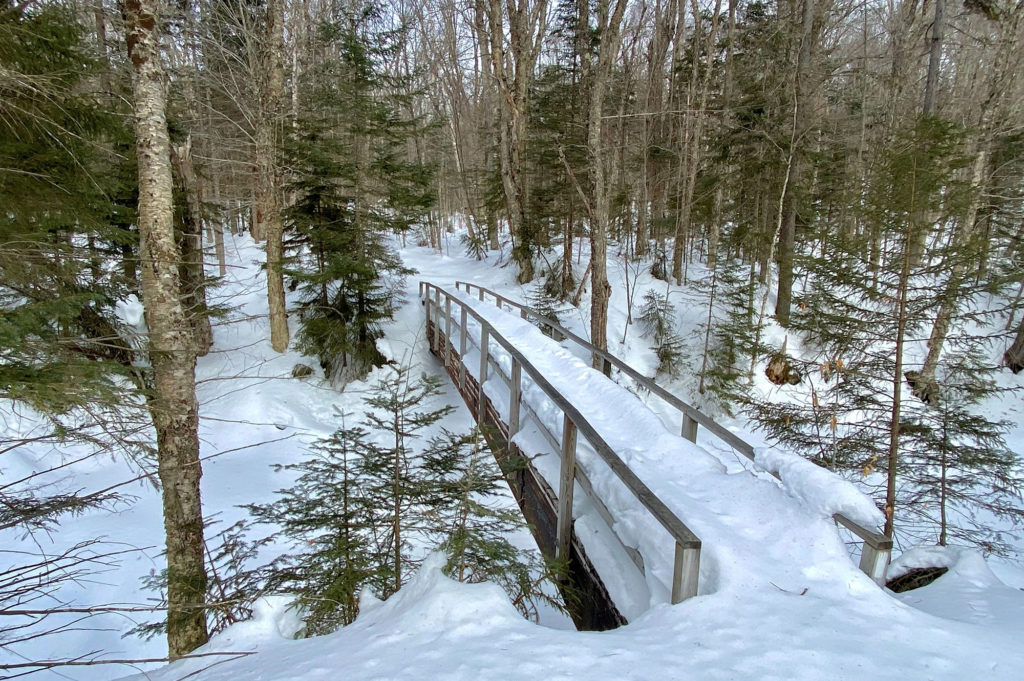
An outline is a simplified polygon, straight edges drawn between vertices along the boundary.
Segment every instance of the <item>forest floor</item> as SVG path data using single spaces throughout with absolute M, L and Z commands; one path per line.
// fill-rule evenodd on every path
M 429 558 L 410 583 L 385 603 L 366 599 L 357 622 L 329 636 L 291 641 L 299 623 L 280 598 L 261 601 L 252 620 L 231 626 L 198 652 L 252 654 L 203 657 L 166 666 L 138 665 L 134 680 L 170 681 L 380 679 L 674 679 L 1017 679 L 1024 664 L 1024 569 L 1011 562 L 986 560 L 971 550 L 930 551 L 919 560 L 951 567 L 935 584 L 898 596 L 875 587 L 835 550 L 843 545 L 825 520 L 810 518 L 811 529 L 797 536 L 814 546 L 794 546 L 793 537 L 765 542 L 763 558 L 743 551 L 743 564 L 730 570 L 711 553 L 700 596 L 677 606 L 654 602 L 619 630 L 600 633 L 572 632 L 564 619 L 547 612 L 538 624 L 523 619 L 497 586 L 458 584 L 441 575 L 437 561 Z M 273 467 L 302 460 L 308 445 L 340 427 L 340 413 L 360 415 L 373 374 L 339 392 L 326 383 L 316 362 L 295 352 L 276 355 L 269 346 L 261 249 L 244 236 L 229 240 L 229 271 L 210 301 L 232 309 L 215 327 L 215 350 L 199 361 L 204 509 L 216 522 L 209 535 L 247 516 L 240 505 L 269 502 L 292 478 Z M 81 540 L 100 538 L 136 550 L 110 569 L 61 592 L 60 599 L 78 604 L 143 604 L 157 595 L 142 588 L 142 579 L 161 570 L 160 494 L 145 480 L 132 488 L 132 503 L 68 520 L 56 533 L 29 538 L 4 536 L 4 545 L 31 541 L 49 554 Z M 443 253 L 411 245 L 400 250 L 405 263 L 419 271 L 406 282 L 407 296 L 378 346 L 395 362 L 439 375 L 442 370 L 428 351 L 416 288 L 421 279 L 451 287 L 456 279 L 471 281 L 525 302 L 527 291 L 515 284 L 513 267 L 498 265 L 497 253 L 482 262 L 466 258 L 454 236 Z M 707 310 L 690 304 L 686 288 L 669 285 L 609 261 L 613 293 L 609 325 L 610 349 L 649 376 L 658 360 L 635 324 L 627 328 L 626 279 L 634 292 L 633 315 L 646 288 L 667 291 L 679 314 L 679 333 L 699 348 L 697 329 Z M 161 657 L 165 651 L 162 639 L 121 638 L 146 616 L 120 614 L 91 620 L 83 627 L 0 652 L 6 662 L 96 651 L 98 659 Z M 95 490 L 136 475 L 122 461 L 103 458 L 73 470 L 74 487 Z M 1008 437 L 1013 450 L 1024 456 L 1024 400 L 1018 397 L 985 407 L 1017 424 Z M 130 675 L 132 668 L 96 666 L 42 672 L 32 678 L 94 680 Z M 433 405 L 451 404 L 457 409 L 437 426 L 458 432 L 470 429 L 473 420 L 448 382 Z M 44 448 L 19 452 L 3 473 L 15 479 L 55 453 Z M 794 501 L 779 488 L 756 499 L 766 517 L 793 513 Z M 710 453 L 729 479 L 756 479 L 721 452 Z M 7 421 L 8 430 L 24 433 L 35 427 L 31 414 Z M 756 446 L 761 440 L 741 419 L 723 419 Z M 291 379 L 292 366 L 300 362 L 315 367 L 313 378 Z M 671 389 L 692 400 L 693 381 L 677 380 Z M 566 325 L 586 331 L 584 314 L 562 316 Z M 138 304 L 124 305 L 125 321 L 139 323 Z M 668 423 L 674 417 L 652 403 L 653 412 Z M 1003 374 L 1006 385 L 1024 385 L 1024 379 Z M 270 557 L 288 547 L 271 545 L 263 550 Z M 750 579 L 757 574 L 778 575 L 781 581 Z M 808 550 L 821 559 L 809 564 Z

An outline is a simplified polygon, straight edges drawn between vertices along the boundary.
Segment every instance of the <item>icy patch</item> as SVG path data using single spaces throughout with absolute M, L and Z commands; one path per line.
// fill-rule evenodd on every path
M 755 452 L 755 465 L 761 470 L 779 475 L 784 489 L 807 507 L 827 518 L 838 513 L 867 527 L 875 527 L 884 523 L 884 517 L 871 500 L 851 483 L 835 474 L 797 455 L 772 448 L 757 448 Z

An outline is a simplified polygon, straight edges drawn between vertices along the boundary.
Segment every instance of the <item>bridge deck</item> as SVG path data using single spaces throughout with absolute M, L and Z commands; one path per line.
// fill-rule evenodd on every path
M 658 601 L 678 602 L 698 593 L 698 576 L 701 592 L 712 592 L 723 568 L 758 548 L 758 537 L 774 540 L 804 523 L 814 525 L 814 517 L 757 518 L 755 506 L 741 503 L 723 507 L 739 497 L 780 495 L 776 484 L 751 476 L 725 476 L 718 461 L 692 443 L 698 422 L 717 435 L 716 428 L 736 437 L 688 405 L 682 410 L 685 439 L 671 434 L 635 397 L 594 370 L 520 318 L 535 312 L 489 293 L 518 314 L 512 315 L 460 292 L 450 292 L 425 283 L 420 286 L 427 307 L 427 329 L 432 351 L 439 357 L 483 428 L 499 460 L 525 462 L 509 474 L 511 484 L 543 551 L 566 557 L 582 605 L 574 615 L 580 628 L 609 628 L 630 619 Z M 846 518 L 837 518 L 865 540 L 862 565 L 877 581 L 888 557 L 886 539 Z M 701 567 L 701 541 L 686 523 L 694 520 L 701 536 L 723 541 L 713 552 L 713 565 Z M 782 566 L 766 580 L 777 586 L 801 566 Z M 547 327 L 565 338 L 573 335 L 547 319 Z M 803 537 L 814 545 L 821 537 Z

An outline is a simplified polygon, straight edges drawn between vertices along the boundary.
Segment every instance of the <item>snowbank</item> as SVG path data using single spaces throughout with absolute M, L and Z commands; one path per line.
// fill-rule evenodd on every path
M 778 474 L 784 489 L 803 504 L 823 517 L 829 518 L 836 514 L 842 514 L 868 528 L 879 527 L 884 521 L 884 517 L 871 499 L 855 487 L 852 483 L 798 455 L 772 448 L 756 448 L 754 462 L 757 467 L 766 472 Z

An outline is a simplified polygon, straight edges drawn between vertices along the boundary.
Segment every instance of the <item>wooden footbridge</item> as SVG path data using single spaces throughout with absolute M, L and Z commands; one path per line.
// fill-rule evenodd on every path
M 481 427 L 532 530 L 542 552 L 568 562 L 573 604 L 570 611 L 579 629 L 609 629 L 626 623 L 574 526 L 574 496 L 581 492 L 588 508 L 594 509 L 614 539 L 612 544 L 644 574 L 645 562 L 642 552 L 618 537 L 612 512 L 596 492 L 587 471 L 576 460 L 578 438 L 582 437 L 640 505 L 662 526 L 675 545 L 671 582 L 671 603 L 677 603 L 698 594 L 702 540 L 629 467 L 570 400 L 552 385 L 518 348 L 494 328 L 487 318 L 460 296 L 426 281 L 419 283 L 419 295 L 425 307 L 426 331 L 431 350 L 440 360 Z M 601 363 L 607 376 L 613 367 L 678 411 L 681 417 L 681 436 L 696 443 L 698 428 L 704 428 L 718 440 L 753 461 L 753 447 L 691 405 L 674 396 L 625 363 L 530 308 L 474 284 L 458 281 L 455 288 L 524 318 L 558 341 L 573 343 Z M 861 545 L 860 569 L 880 584 L 884 581 L 893 542 L 877 531 L 838 514 L 832 518 L 848 530 Z M 512 441 L 527 418 L 560 459 L 557 489 L 535 467 L 529 455 Z M 523 373 L 561 413 L 562 432 L 552 432 L 530 402 L 523 399 Z M 511 357 L 511 367 L 496 361 L 496 352 Z M 505 388 L 499 396 L 492 388 L 496 384 Z M 487 391 L 480 389 L 490 380 Z

